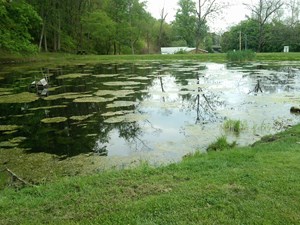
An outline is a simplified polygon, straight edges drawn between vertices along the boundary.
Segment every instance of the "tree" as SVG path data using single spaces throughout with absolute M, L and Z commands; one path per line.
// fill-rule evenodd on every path
M 32 6 L 28 4 L 24 1 L 1 1 L 0 4 L 0 49 L 11 52 L 20 53 L 31 53 L 37 50 L 36 46 L 32 44 L 33 38 L 30 33 L 37 28 L 42 20 Z
M 104 12 L 100 10 L 98 10 L 87 14 L 83 19 L 84 32 L 86 33 L 88 37 L 86 42 L 88 47 L 89 45 L 89 49 L 93 49 L 95 51 L 100 54 L 109 54 L 111 47 L 113 43 L 112 41 L 115 33 L 116 25 L 114 21 Z
M 198 52 L 200 43 L 202 38 L 204 38 L 205 31 L 206 33 L 208 29 L 207 24 L 208 19 L 210 19 L 222 12 L 222 11 L 227 5 L 226 3 L 217 1 L 218 0 L 198 0 L 197 10 L 196 11 L 197 15 L 196 26 L 196 52 Z
M 259 0 L 258 4 L 256 5 L 250 5 L 246 4 L 247 7 L 251 10 L 253 14 L 253 18 L 257 23 L 259 32 L 258 41 L 257 51 L 261 53 L 264 43 L 265 45 L 265 27 L 268 21 L 274 13 L 275 13 L 282 7 L 284 3 L 280 0 Z
M 192 0 L 180 0 L 178 4 L 179 5 L 179 9 L 177 11 L 174 23 L 173 24 L 173 30 L 174 28 L 176 34 L 179 38 L 177 39 L 184 39 L 189 47 L 191 47 L 195 46 L 195 39 L 194 35 L 196 26 L 196 9 L 195 11 L 196 5 Z

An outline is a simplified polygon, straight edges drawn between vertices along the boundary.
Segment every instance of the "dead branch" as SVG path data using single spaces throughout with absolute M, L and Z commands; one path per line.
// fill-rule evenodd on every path
M 12 171 L 10 169 L 6 168 L 5 171 L 7 171 L 11 176 L 13 181 L 17 180 L 24 184 L 25 185 L 30 186 L 34 186 L 34 185 L 26 181 L 17 175 Z

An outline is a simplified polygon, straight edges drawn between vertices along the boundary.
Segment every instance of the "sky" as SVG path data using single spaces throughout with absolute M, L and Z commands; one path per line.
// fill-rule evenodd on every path
M 253 0 L 227 0 L 230 6 L 224 10 L 223 14 L 214 19 L 214 21 L 209 21 L 209 26 L 210 24 L 211 31 L 218 32 L 223 32 L 227 30 L 231 26 L 238 24 L 242 20 L 246 19 L 245 15 L 250 15 L 250 12 L 243 3 L 251 4 Z M 178 8 L 178 0 L 147 0 L 147 10 L 151 13 L 153 17 L 159 19 L 161 15 L 161 11 L 164 6 L 165 10 L 165 13 L 168 13 L 166 20 L 168 23 L 174 20 L 175 15 Z M 218 0 L 218 2 L 226 0 Z

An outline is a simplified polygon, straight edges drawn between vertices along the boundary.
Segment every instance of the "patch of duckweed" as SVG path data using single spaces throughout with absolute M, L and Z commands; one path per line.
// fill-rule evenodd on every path
M 4 147 L 9 148 L 17 147 L 19 144 L 25 140 L 26 140 L 26 137 L 16 137 L 7 141 L 1 142 L 0 143 L 0 147 Z
M 98 96 L 112 95 L 118 97 L 122 96 L 122 97 L 132 94 L 136 93 L 135 92 L 131 90 L 98 90 L 95 94 Z
M 55 117 L 51 118 L 45 118 L 41 120 L 41 122 L 49 124 L 52 123 L 59 123 L 67 121 L 67 118 L 65 117 Z
M 70 117 L 71 120 L 80 121 L 86 120 L 87 119 L 93 116 L 95 114 L 89 114 L 89 115 L 75 116 Z
M 144 77 L 138 76 L 137 77 L 133 77 L 128 79 L 129 80 L 135 80 L 146 81 L 152 79 L 148 77 Z
M 108 108 L 112 108 L 125 107 L 134 106 L 136 103 L 132 101 L 116 101 L 112 103 L 107 105 L 106 107 Z
M 74 102 L 79 103 L 100 103 L 112 101 L 116 98 L 106 98 L 95 96 L 97 97 L 92 97 L 78 98 L 74 100 Z
M 20 126 L 16 125 L 0 125 L 0 131 L 14 131 L 20 128 Z
M 94 77 L 99 78 L 110 78 L 115 77 L 120 75 L 118 74 L 99 74 L 95 75 L 91 75 Z
M 57 79 L 74 79 L 84 77 L 89 76 L 92 74 L 84 73 L 86 74 L 82 73 L 83 74 L 79 73 L 75 73 L 73 74 L 67 74 L 58 76 Z
M 39 99 L 38 98 L 35 93 L 23 92 L 18 94 L 8 95 L 0 96 L 0 103 L 11 103 L 9 104 L 16 103 L 28 103 L 33 102 Z
M 111 117 L 105 120 L 104 122 L 107 123 L 112 123 L 110 124 L 116 123 L 127 122 L 129 123 L 136 122 L 148 119 L 146 115 L 131 113 L 132 114 L 128 114 L 119 116 Z
M 106 123 L 110 124 L 119 123 L 123 122 L 125 118 L 122 116 L 118 116 L 116 117 L 112 117 L 105 120 L 103 121 Z
M 43 99 L 48 100 L 66 99 L 74 99 L 82 97 L 91 97 L 92 95 L 80 93 L 70 92 L 72 93 L 65 93 L 49 96 Z
M 133 86 L 142 84 L 140 82 L 132 81 L 116 81 L 114 82 L 104 82 L 103 84 L 107 86 Z
M 59 108 L 65 108 L 68 106 L 66 105 L 56 105 L 52 106 L 48 106 L 42 107 L 28 109 L 31 111 L 42 110 L 56 109 Z
M 109 112 L 107 112 L 100 115 L 107 117 L 114 116 L 116 116 L 123 115 L 128 113 L 132 113 L 134 111 L 130 110 L 128 111 L 124 110 L 123 111 Z

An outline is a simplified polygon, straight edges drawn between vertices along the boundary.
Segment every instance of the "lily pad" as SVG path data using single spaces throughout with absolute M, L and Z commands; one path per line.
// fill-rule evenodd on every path
M 98 90 L 95 94 L 98 96 L 112 95 L 118 97 L 122 97 L 132 94 L 136 93 L 135 92 L 131 90 Z
M 65 108 L 68 106 L 66 105 L 56 105 L 52 106 L 50 106 L 42 107 L 28 109 L 31 111 L 42 110 L 54 109 L 59 108 Z
M 16 94 L 10 95 L 8 95 L 0 96 L 0 103 L 28 103 L 36 101 L 39 98 L 36 95 L 36 94 L 25 92 Z
M 79 73 L 75 73 L 73 74 L 69 74 L 58 76 L 57 79 L 72 79 L 79 78 L 89 76 L 92 74 L 83 74 Z
M 136 103 L 132 101 L 116 101 L 112 103 L 107 105 L 107 108 L 112 108 L 125 107 L 134 106 Z
M 119 116 L 117 117 L 113 117 L 109 118 L 104 121 L 106 123 L 112 124 L 116 123 L 120 123 L 124 121 L 124 117 L 123 116 Z
M 120 75 L 118 74 L 96 74 L 98 75 L 93 75 L 93 77 L 100 78 L 110 78 L 115 77 Z
M 16 130 L 20 128 L 20 126 L 16 125 L 0 125 L 0 131 L 12 131 Z
M 73 101 L 73 102 L 80 103 L 99 103 L 112 101 L 116 98 L 106 98 L 95 96 L 97 97 L 92 97 L 78 98 Z
M 108 117 L 112 116 L 116 116 L 123 115 L 128 113 L 132 113 L 134 111 L 131 110 L 127 111 L 125 110 L 121 110 L 123 111 L 110 112 L 104 113 L 100 115 Z
M 122 81 L 124 82 L 120 81 L 117 81 L 113 82 L 107 82 L 103 83 L 104 85 L 111 86 L 132 86 L 141 84 L 140 82 L 132 81 Z
M 152 79 L 148 77 L 144 77 L 138 76 L 139 77 L 134 77 L 127 79 L 130 80 L 139 80 L 144 81 Z
M 72 93 L 64 93 L 56 95 L 49 96 L 43 99 L 48 100 L 66 99 L 75 99 L 81 97 L 89 97 L 93 96 L 89 94 L 77 93 L 73 92 L 75 93 L 70 92 Z
M 46 118 L 41 120 L 41 122 L 49 124 L 47 123 L 59 123 L 67 121 L 67 118 L 65 117 L 54 117 L 52 118 Z
M 95 114 L 89 114 L 89 115 L 75 116 L 70 117 L 71 120 L 80 121 L 86 120 L 87 119 L 93 116 Z

